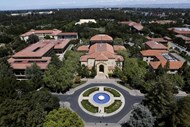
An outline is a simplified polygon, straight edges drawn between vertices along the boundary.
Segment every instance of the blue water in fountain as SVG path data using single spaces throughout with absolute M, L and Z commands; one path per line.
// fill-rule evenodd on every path
M 110 101 L 110 97 L 107 93 L 99 92 L 101 93 L 97 93 L 93 96 L 93 100 L 97 103 L 100 104 L 104 104 Z M 97 97 L 102 96 L 105 98 L 102 100 L 101 100 Z

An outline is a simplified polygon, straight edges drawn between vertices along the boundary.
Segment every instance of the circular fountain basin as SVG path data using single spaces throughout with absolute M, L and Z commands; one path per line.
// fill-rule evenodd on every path
M 106 93 L 102 92 L 98 92 L 100 93 L 96 93 L 93 97 L 93 99 L 96 103 L 100 104 L 104 104 L 109 102 L 110 100 L 110 96 Z

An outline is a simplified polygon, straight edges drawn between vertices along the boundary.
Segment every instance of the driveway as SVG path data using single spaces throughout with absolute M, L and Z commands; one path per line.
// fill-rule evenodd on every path
M 144 97 L 142 96 L 134 96 L 130 94 L 128 94 L 130 93 L 121 87 L 118 87 L 116 84 L 112 83 L 90 83 L 81 88 L 76 90 L 73 94 L 69 95 L 65 94 L 53 94 L 56 95 L 60 100 L 60 102 L 68 102 L 70 103 L 70 107 L 73 111 L 77 112 L 77 113 L 85 122 L 90 123 L 117 123 L 130 112 L 132 108 L 135 103 L 140 103 Z M 116 89 L 122 93 L 125 99 L 125 105 L 123 109 L 118 113 L 112 116 L 106 117 L 96 117 L 88 114 L 81 109 L 78 103 L 78 98 L 81 93 L 85 90 L 94 86 L 108 86 Z

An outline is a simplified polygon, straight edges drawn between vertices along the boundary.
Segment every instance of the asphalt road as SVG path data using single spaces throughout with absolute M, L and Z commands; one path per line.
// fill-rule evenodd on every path
M 134 96 L 130 95 L 127 91 L 113 84 L 107 83 L 92 83 L 74 92 L 74 94 L 70 95 L 56 95 L 60 100 L 62 102 L 69 102 L 70 104 L 71 109 L 78 113 L 78 114 L 85 122 L 96 123 L 117 123 L 125 116 L 130 112 L 133 106 L 133 104 L 138 103 L 140 103 L 144 97 L 140 96 Z M 118 113 L 112 116 L 106 117 L 96 117 L 88 114 L 81 109 L 78 103 L 78 98 L 81 93 L 88 88 L 95 86 L 108 86 L 116 89 L 122 93 L 125 98 L 125 105 L 123 109 Z

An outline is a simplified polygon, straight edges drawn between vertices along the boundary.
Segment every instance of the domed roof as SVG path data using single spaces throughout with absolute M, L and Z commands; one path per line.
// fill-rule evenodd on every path
M 113 38 L 111 36 L 104 34 L 99 34 L 94 36 L 89 40 L 92 41 L 113 41 Z

